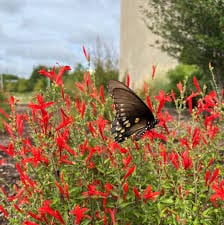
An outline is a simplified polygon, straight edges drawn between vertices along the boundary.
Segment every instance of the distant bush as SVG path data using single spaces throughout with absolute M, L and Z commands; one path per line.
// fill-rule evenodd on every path
M 9 111 L 9 106 L 6 100 L 7 98 L 6 94 L 4 92 L 0 91 L 0 131 L 4 130 L 3 129 L 3 125 L 2 120 L 5 119 L 3 120 L 7 119 L 5 115 L 4 117 L 5 113 L 8 113 Z
M 206 93 L 215 88 L 212 85 L 212 80 L 210 75 L 205 73 L 202 69 L 195 65 L 193 65 L 179 64 L 176 68 L 172 69 L 167 72 L 168 83 L 166 87 L 166 91 L 169 92 L 173 91 L 176 95 L 179 95 L 180 93 L 176 85 L 180 82 L 184 82 L 187 88 L 186 91 L 185 96 L 190 95 L 192 91 L 196 91 L 193 82 L 194 75 L 197 79 L 200 85 Z M 193 106 L 195 102 L 196 104 L 197 99 L 193 98 Z

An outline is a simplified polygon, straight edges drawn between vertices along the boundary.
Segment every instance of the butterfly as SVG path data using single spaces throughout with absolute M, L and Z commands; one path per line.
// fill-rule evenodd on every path
M 137 141 L 143 136 L 146 131 L 151 129 L 155 127 L 155 126 L 160 120 L 156 119 L 151 111 L 141 99 L 127 86 L 123 83 L 115 80 L 110 80 L 108 86 L 108 90 L 112 97 L 115 106 L 116 114 L 114 119 L 111 125 L 111 132 L 115 137 L 115 141 L 120 143 L 127 139 L 134 133 L 133 139 Z

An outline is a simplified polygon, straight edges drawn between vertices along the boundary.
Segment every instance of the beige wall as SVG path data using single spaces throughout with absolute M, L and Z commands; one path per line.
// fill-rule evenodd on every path
M 155 40 L 158 39 L 147 27 L 143 21 L 141 12 L 139 7 L 149 0 L 121 0 L 121 11 L 120 34 L 120 81 L 124 77 L 127 72 L 130 74 L 133 82 L 132 87 L 139 87 L 142 83 L 143 80 L 149 80 L 151 76 L 151 67 L 153 64 L 157 65 L 157 74 L 164 74 L 164 72 L 176 65 L 176 61 L 170 57 L 165 53 L 154 47 L 149 46 L 153 45 Z

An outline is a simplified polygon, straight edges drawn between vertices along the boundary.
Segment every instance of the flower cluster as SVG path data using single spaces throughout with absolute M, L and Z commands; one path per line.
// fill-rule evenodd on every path
M 170 114 L 165 106 L 167 102 L 177 101 L 178 97 L 174 93 L 166 94 L 162 89 L 153 100 L 148 93 L 148 87 L 144 83 L 145 99 L 149 108 L 154 112 L 159 120 L 159 126 L 153 130 L 147 132 L 139 142 L 128 141 L 121 145 L 115 142 L 110 134 L 110 122 L 113 118 L 112 103 L 110 98 L 105 95 L 103 85 L 97 90 L 89 72 L 85 72 L 83 82 L 73 84 L 79 94 L 74 97 L 68 95 L 64 89 L 62 75 L 71 68 L 63 65 L 58 71 L 54 67 L 51 71 L 41 70 L 40 74 L 49 78 L 53 83 L 50 89 L 44 94 L 37 94 L 35 98 L 29 105 L 29 112 L 20 114 L 16 112 L 15 98 L 11 97 L 10 102 L 12 111 L 10 115 L 4 114 L 11 122 L 4 122 L 5 128 L 11 138 L 7 146 L 0 145 L 0 149 L 15 160 L 15 167 L 20 177 L 19 181 L 8 192 L 3 184 L 1 188 L 0 212 L 7 218 L 10 224 L 39 225 L 44 224 L 136 224 L 207 224 L 206 221 L 216 221 L 218 225 L 224 223 L 223 211 L 224 193 L 223 164 L 223 135 L 222 131 L 223 121 L 222 101 L 215 91 L 206 94 L 202 93 L 196 78 L 193 79 L 196 91 L 183 99 L 188 105 L 190 114 L 183 120 L 179 117 Z M 192 100 L 196 95 L 198 99 L 197 109 L 192 107 Z M 183 91 L 183 86 L 180 82 L 177 86 L 181 95 Z M 84 54 L 89 62 L 89 56 L 83 46 Z M 29 132 L 25 134 L 25 125 L 29 127 Z M 156 67 L 152 68 L 154 77 Z M 126 83 L 130 83 L 129 75 Z M 2 161 L 0 166 L 6 162 Z

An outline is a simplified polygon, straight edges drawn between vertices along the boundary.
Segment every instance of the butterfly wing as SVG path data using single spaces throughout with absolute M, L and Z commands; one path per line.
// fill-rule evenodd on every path
M 149 129 L 153 127 L 156 120 L 155 119 L 152 113 L 143 101 L 129 88 L 121 82 L 112 80 L 109 83 L 108 89 L 112 96 L 115 106 L 116 114 L 115 119 L 112 123 L 111 130 L 112 134 L 115 134 L 115 141 L 119 142 L 123 141 L 131 135 L 135 134 L 134 140 L 139 140 L 144 133 Z

